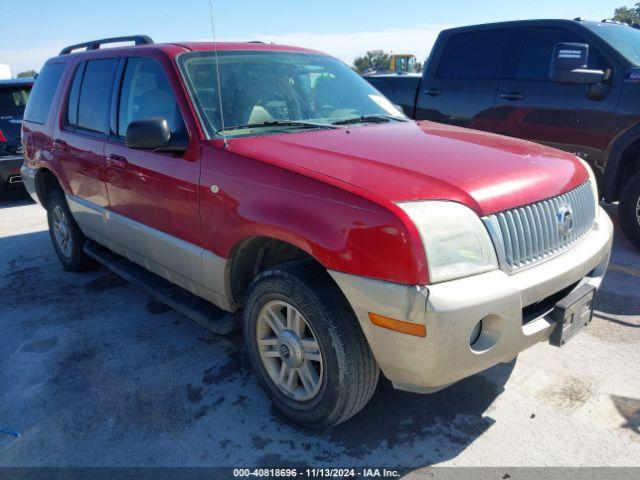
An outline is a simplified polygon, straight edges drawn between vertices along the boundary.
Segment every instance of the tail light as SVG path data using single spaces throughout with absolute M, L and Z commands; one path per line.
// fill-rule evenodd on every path
M 2 131 L 1 129 L 0 131 L 0 143 L 6 143 L 7 141 L 6 137 L 5 136 Z

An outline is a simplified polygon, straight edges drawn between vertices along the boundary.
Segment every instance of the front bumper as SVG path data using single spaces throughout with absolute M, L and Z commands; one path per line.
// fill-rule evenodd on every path
M 20 168 L 23 162 L 22 156 L 18 155 L 16 156 L 13 155 L 9 156 L 0 156 L 0 182 L 9 184 L 10 185 L 23 183 L 20 176 Z
M 607 214 L 601 208 L 599 216 L 592 230 L 562 254 L 523 271 L 510 275 L 500 270 L 452 281 L 426 286 L 408 286 L 331 271 L 330 273 L 352 305 L 374 355 L 386 377 L 399 389 L 420 392 L 433 392 L 499 363 L 510 361 L 522 351 L 541 341 L 547 341 L 556 324 L 551 315 L 552 306 L 546 309 L 544 300 L 570 287 L 576 288 L 585 284 L 600 287 L 610 256 L 613 234 L 613 225 Z M 416 337 L 375 326 L 369 321 L 369 311 L 400 320 L 425 324 L 427 332 L 426 337 Z M 483 332 L 474 346 L 470 345 L 471 331 L 483 319 Z M 538 304 L 543 309 L 536 313 Z

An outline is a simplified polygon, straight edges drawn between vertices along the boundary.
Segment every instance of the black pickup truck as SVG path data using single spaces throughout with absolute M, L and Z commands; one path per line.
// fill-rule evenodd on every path
M 620 201 L 619 214 L 621 225 L 628 239 L 640 250 L 640 30 L 623 24 L 608 22 L 593 22 L 577 20 L 535 20 L 497 23 L 451 29 L 441 32 L 427 61 L 422 75 L 385 75 L 364 77 L 394 103 L 401 106 L 407 115 L 417 120 L 428 120 L 488 131 L 550 145 L 573 153 L 591 164 L 599 180 L 602 197 L 609 202 Z

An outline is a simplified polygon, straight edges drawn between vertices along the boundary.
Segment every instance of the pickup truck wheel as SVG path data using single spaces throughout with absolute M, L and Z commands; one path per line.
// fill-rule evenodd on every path
M 628 240 L 637 248 L 640 249 L 640 173 L 636 173 L 625 186 L 620 199 L 619 210 L 619 220 L 623 231 Z
M 47 203 L 47 214 L 50 236 L 56 253 L 60 261 L 65 269 L 71 271 L 82 271 L 94 266 L 93 260 L 85 254 L 83 249 L 86 238 L 79 228 L 70 211 L 62 191 L 55 189 L 49 195 Z
M 252 284 L 247 293 L 243 319 L 244 339 L 251 363 L 261 385 L 277 409 L 293 421 L 312 428 L 328 428 L 345 421 L 363 408 L 372 396 L 378 380 L 379 370 L 356 318 L 346 300 L 325 271 L 307 262 L 293 262 L 264 271 Z

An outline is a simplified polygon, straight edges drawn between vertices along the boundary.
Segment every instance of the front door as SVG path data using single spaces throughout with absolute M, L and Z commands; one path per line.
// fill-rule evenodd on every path
M 201 227 L 199 217 L 198 190 L 200 163 L 197 148 L 181 155 L 128 148 L 125 143 L 127 127 L 131 121 L 162 117 L 168 121 L 173 142 L 189 136 L 172 87 L 162 65 L 155 59 L 148 57 L 131 57 L 126 60 L 121 85 L 113 100 L 115 106 L 112 127 L 113 133 L 106 142 L 104 154 L 107 166 L 105 173 L 110 209 L 108 222 L 113 249 L 127 255 L 133 260 L 191 290 L 191 281 L 201 281 Z
M 494 132 L 545 144 L 571 152 L 595 165 L 609 143 L 614 121 L 614 113 L 621 86 L 621 72 L 614 69 L 610 61 L 594 47 L 590 46 L 588 68 L 611 71 L 611 78 L 604 84 L 596 86 L 598 95 L 594 95 L 594 86 L 580 85 L 551 81 L 549 74 L 554 46 L 560 42 L 590 43 L 577 32 L 561 27 L 535 27 L 528 29 L 519 60 L 514 63 L 513 78 L 500 82 L 493 122 Z

